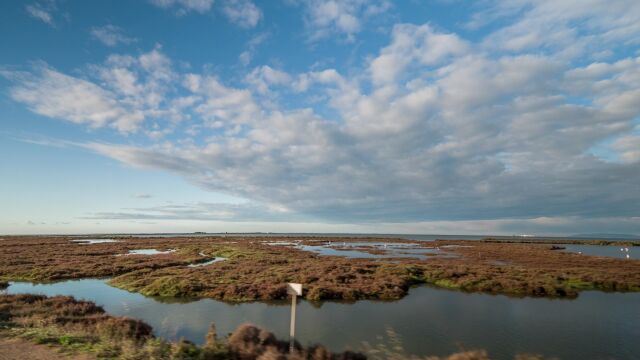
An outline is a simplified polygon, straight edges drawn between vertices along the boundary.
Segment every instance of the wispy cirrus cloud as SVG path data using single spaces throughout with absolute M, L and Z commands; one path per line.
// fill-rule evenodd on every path
M 189 12 L 194 11 L 200 13 L 204 13 L 209 11 L 214 3 L 214 0 L 149 0 L 151 4 L 162 8 L 169 9 L 176 9 L 178 15 L 184 15 Z
M 230 22 L 240 27 L 249 29 L 256 27 L 263 16 L 262 10 L 250 0 L 219 0 L 220 5 L 219 10 Z M 151 4 L 166 9 L 171 9 L 175 10 L 178 16 L 183 16 L 191 12 L 196 12 L 202 14 L 207 13 L 214 8 L 215 0 L 149 0 Z
M 485 39 L 485 45 L 491 48 L 514 52 L 523 51 L 544 51 L 553 52 L 557 57 L 570 58 L 582 55 L 590 56 L 599 54 L 603 51 L 617 49 L 640 44 L 640 40 L 635 36 L 640 30 L 640 3 L 632 0 L 611 1 L 601 0 L 589 0 L 585 2 L 570 0 L 555 1 L 551 0 L 536 1 L 530 0 L 508 0 L 506 1 L 491 1 L 487 9 L 478 13 L 474 19 L 477 26 L 500 20 L 513 19 Z M 484 18 L 486 22 L 478 21 Z
M 249 65 L 249 64 L 253 59 L 257 50 L 258 46 L 265 42 L 269 37 L 271 33 L 265 32 L 252 37 L 248 42 L 245 49 L 239 56 L 239 61 L 245 66 Z
M 126 36 L 123 29 L 117 26 L 110 24 L 99 27 L 93 27 L 91 30 L 91 36 L 98 40 L 107 46 L 114 47 L 120 44 L 128 44 L 132 43 L 136 41 L 136 39 L 131 37 Z
M 60 14 L 56 0 L 40 0 L 32 2 L 25 5 L 24 8 L 28 15 L 52 27 L 56 27 L 57 23 L 56 16 L 57 18 Z M 61 15 L 68 20 L 69 16 L 66 12 Z
M 203 202 L 196 203 L 176 204 L 169 204 L 138 208 L 123 209 L 118 212 L 101 212 L 89 214 L 81 219 L 106 220 L 188 220 L 211 221 L 227 220 L 228 221 L 294 221 L 302 219 L 298 215 L 289 213 L 283 208 L 252 204 L 207 203 Z

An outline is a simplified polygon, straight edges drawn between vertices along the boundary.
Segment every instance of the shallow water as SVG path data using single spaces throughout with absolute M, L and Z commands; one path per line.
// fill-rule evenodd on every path
M 600 256 L 624 259 L 636 259 L 640 258 L 640 249 L 632 246 L 610 246 L 588 245 L 581 245 L 564 244 L 556 246 L 561 246 L 566 249 L 561 251 L 577 253 L 582 253 L 583 255 Z
M 213 259 L 205 262 L 192 264 L 189 264 L 188 267 L 201 267 L 205 266 L 222 261 L 226 260 L 226 258 L 222 257 L 217 257 Z
M 177 250 L 170 250 L 162 251 L 155 249 L 137 249 L 135 250 L 129 250 L 128 254 L 126 255 L 155 255 L 172 253 L 176 251 Z
M 273 246 L 297 246 L 299 245 L 299 241 L 276 241 L 274 242 L 264 242 L 265 244 Z
M 302 250 L 314 252 L 326 256 L 338 256 L 350 258 L 405 258 L 428 259 L 430 255 L 440 255 L 449 256 L 452 255 L 435 248 L 420 248 L 418 244 L 406 243 L 362 242 L 351 242 L 347 243 L 337 242 L 333 242 L 320 245 L 301 245 L 296 247 Z M 368 248 L 374 250 L 381 250 L 386 253 L 380 254 L 370 253 L 361 249 Z
M 317 253 L 324 256 L 337 256 L 351 258 L 406 258 L 427 259 L 426 253 L 437 253 L 436 249 L 420 249 L 420 251 L 407 251 L 403 252 L 395 251 L 388 251 L 384 254 L 375 254 L 360 250 L 344 250 L 323 246 L 312 246 L 305 245 L 298 247 L 303 250 Z
M 108 243 L 112 243 L 119 242 L 118 240 L 112 239 L 77 239 L 73 240 L 69 240 L 72 242 L 82 244 L 93 244 Z
M 530 352 L 567 359 L 640 359 L 640 293 L 618 293 L 584 292 L 576 300 L 521 299 L 481 294 L 470 294 L 427 287 L 411 289 L 410 295 L 399 301 L 391 302 L 363 301 L 352 304 L 335 302 L 313 303 L 302 301 L 298 307 L 297 335 L 301 343 L 320 343 L 334 350 L 361 349 L 364 340 L 375 345 L 389 328 L 397 333 L 408 353 L 423 355 L 430 354 L 443 355 L 463 349 L 485 348 L 494 359 L 512 359 L 515 353 Z M 207 299 L 188 302 L 184 299 L 165 298 L 155 299 L 110 287 L 102 280 L 80 280 L 49 284 L 11 283 L 8 293 L 34 293 L 70 295 L 99 303 L 108 313 L 139 318 L 153 326 L 157 335 L 171 339 L 185 338 L 202 344 L 209 324 L 214 321 L 220 335 L 233 331 L 240 323 L 249 322 L 267 328 L 283 339 L 287 339 L 290 307 L 288 302 L 231 304 Z

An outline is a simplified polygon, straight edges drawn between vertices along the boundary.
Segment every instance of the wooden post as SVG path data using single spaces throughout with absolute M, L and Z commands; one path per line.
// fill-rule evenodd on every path
M 290 353 L 294 351 L 295 337 L 295 332 L 296 312 L 297 296 L 302 296 L 302 284 L 296 283 L 287 283 L 287 291 L 292 297 L 291 315 L 290 324 L 290 347 L 289 349 Z
M 291 314 L 290 325 L 290 352 L 294 351 L 295 335 L 296 310 L 297 296 L 298 295 L 294 294 L 293 293 L 292 298 Z

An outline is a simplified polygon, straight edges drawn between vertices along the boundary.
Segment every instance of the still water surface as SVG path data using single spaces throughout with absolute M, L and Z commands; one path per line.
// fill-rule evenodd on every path
M 170 250 L 162 251 L 155 249 L 136 249 L 134 250 L 130 250 L 128 251 L 128 255 L 154 255 L 167 254 L 175 252 L 177 250 Z
M 71 242 L 76 243 L 88 245 L 95 244 L 108 243 L 112 243 L 119 242 L 118 240 L 112 239 L 76 239 L 74 240 L 70 240 Z
M 589 245 L 562 244 L 557 246 L 565 247 L 564 251 L 576 253 L 580 253 L 584 255 L 599 256 L 623 259 L 637 259 L 640 252 L 639 247 L 627 246 L 611 246 Z
M 348 349 L 361 350 L 363 342 L 378 343 L 389 328 L 399 335 L 408 353 L 419 355 L 431 354 L 443 355 L 463 349 L 485 348 L 494 359 L 513 359 L 513 354 L 527 352 L 568 359 L 639 359 L 640 353 L 640 293 L 618 293 L 584 292 L 576 300 L 520 299 L 482 294 L 470 294 L 427 287 L 413 288 L 409 296 L 396 302 L 362 301 L 353 304 L 333 302 L 313 303 L 302 301 L 298 306 L 297 338 L 303 343 L 321 343 L 336 351 Z M 289 309 L 288 302 L 231 304 L 207 299 L 186 302 L 182 299 L 151 298 L 110 287 L 102 280 L 87 279 L 49 284 L 11 283 L 7 293 L 40 293 L 48 295 L 69 295 L 99 303 L 108 313 L 139 318 L 153 326 L 157 335 L 169 339 L 185 338 L 202 344 L 209 324 L 215 322 L 219 334 L 229 333 L 242 323 L 249 322 L 266 328 L 285 340 L 288 334 Z
M 418 247 L 414 244 L 388 243 L 364 243 L 360 242 L 342 243 L 327 243 L 320 245 L 300 245 L 296 247 L 302 250 L 318 253 L 323 256 L 338 256 L 352 258 L 407 258 L 428 259 L 428 254 L 435 255 L 442 254 L 447 255 L 436 248 L 422 248 Z M 385 252 L 383 254 L 369 253 L 358 248 L 368 248 L 374 250 L 380 250 Z

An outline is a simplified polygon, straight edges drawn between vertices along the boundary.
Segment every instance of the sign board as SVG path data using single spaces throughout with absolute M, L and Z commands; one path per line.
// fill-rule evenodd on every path
M 288 294 L 293 295 L 302 296 L 302 284 L 298 283 L 288 283 L 287 290 Z

